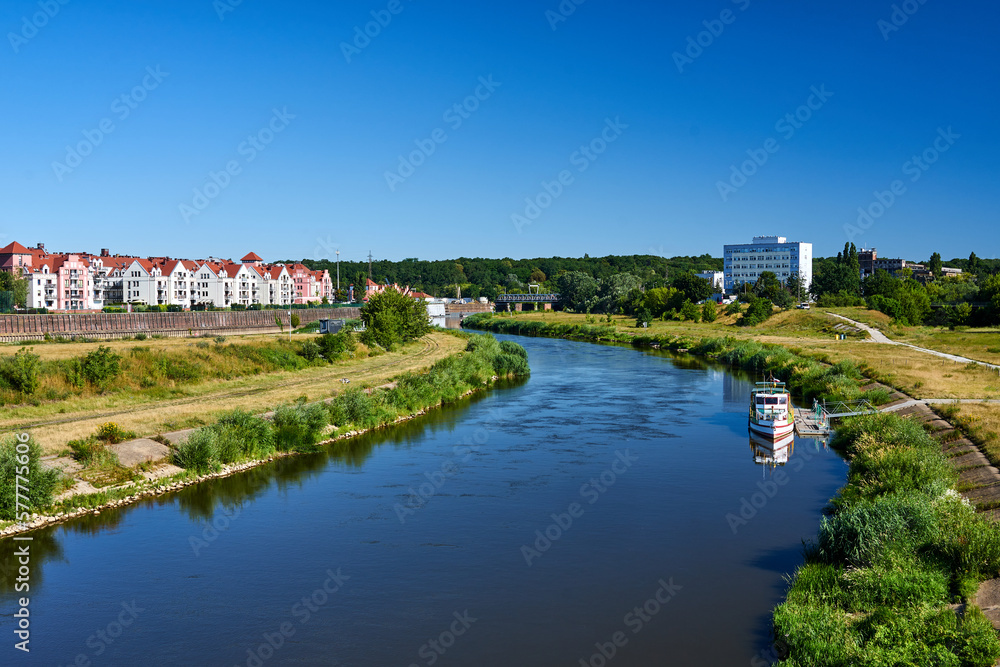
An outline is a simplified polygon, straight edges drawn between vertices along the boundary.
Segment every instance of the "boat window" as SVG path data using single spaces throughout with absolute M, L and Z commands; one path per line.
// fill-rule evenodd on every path
M 769 397 L 765 399 L 765 403 L 768 405 L 777 405 L 778 403 L 778 398 L 776 397 Z
M 787 397 L 780 397 L 779 400 L 779 405 L 787 405 Z

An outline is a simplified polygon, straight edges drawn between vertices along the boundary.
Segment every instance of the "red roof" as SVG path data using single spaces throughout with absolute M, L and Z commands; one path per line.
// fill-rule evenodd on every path
M 31 254 L 29 250 L 20 244 L 16 242 L 12 242 L 3 248 L 0 248 L 0 254 Z
M 241 261 L 246 262 L 252 262 L 263 261 L 263 259 L 254 253 L 252 252 L 247 255 L 243 257 Z

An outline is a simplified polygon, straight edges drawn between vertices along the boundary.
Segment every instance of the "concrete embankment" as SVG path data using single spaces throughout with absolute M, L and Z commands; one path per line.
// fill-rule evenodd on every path
M 276 316 L 286 329 L 289 325 L 289 310 L 261 310 L 257 311 L 223 311 L 113 314 L 105 313 L 31 315 L 0 315 L 0 342 L 15 342 L 41 340 L 47 335 L 51 337 L 81 337 L 97 339 L 111 339 L 131 337 L 137 334 L 170 336 L 229 335 L 276 332 L 280 330 L 275 321 Z M 292 314 L 297 315 L 302 325 L 322 319 L 355 319 L 360 317 L 360 308 L 349 307 L 292 310 Z

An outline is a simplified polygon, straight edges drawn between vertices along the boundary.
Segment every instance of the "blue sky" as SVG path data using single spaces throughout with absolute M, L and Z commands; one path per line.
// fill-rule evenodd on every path
M 241 255 L 252 249 L 268 259 L 367 256 L 387 259 L 622 254 L 721 254 L 722 244 L 769 233 L 814 243 L 816 255 L 835 254 L 848 239 L 892 257 L 1000 256 L 997 228 L 998 89 L 1000 8 L 984 0 L 885 2 L 609 2 L 605 0 L 484 3 L 389 0 L 283 3 L 276 0 L 7 1 L 0 13 L 0 81 L 2 85 L 0 242 L 45 243 L 48 248 L 196 257 Z M 858 225 L 859 207 L 872 214 Z M 933 164 L 910 162 L 925 153 Z

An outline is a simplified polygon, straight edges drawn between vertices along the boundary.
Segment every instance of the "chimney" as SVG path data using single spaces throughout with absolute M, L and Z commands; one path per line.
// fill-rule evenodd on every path
M 38 243 L 36 248 L 44 252 L 45 250 L 45 248 L 44 243 Z
M 101 257 L 109 257 L 110 253 L 109 249 L 101 249 L 101 254 L 100 252 Z

